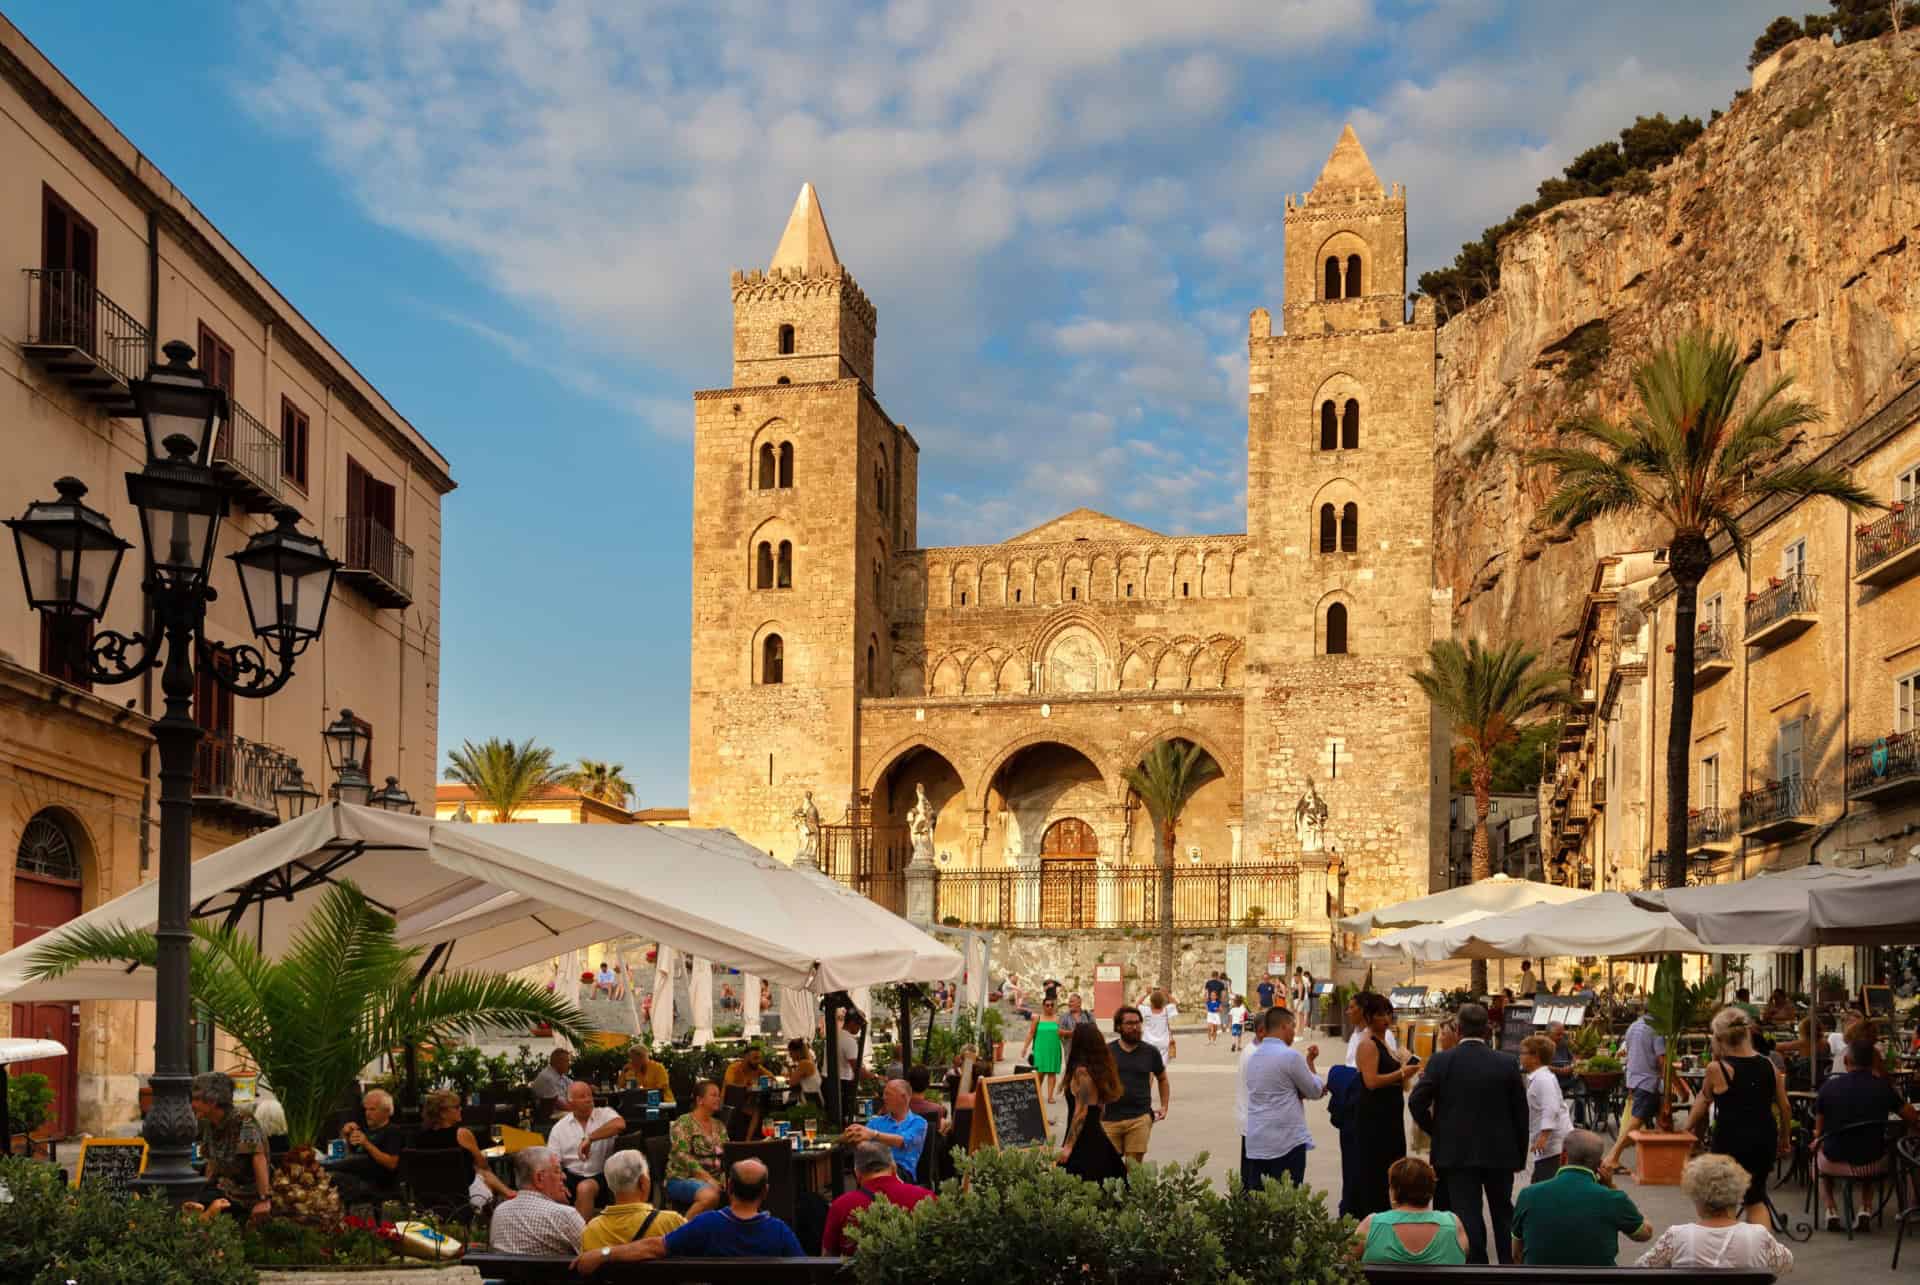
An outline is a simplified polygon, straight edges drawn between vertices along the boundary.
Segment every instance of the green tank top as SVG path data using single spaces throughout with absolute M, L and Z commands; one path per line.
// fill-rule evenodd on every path
M 1454 1215 L 1444 1211 L 1401 1211 L 1389 1210 L 1372 1214 L 1366 1243 L 1363 1249 L 1363 1262 L 1387 1264 L 1432 1265 L 1460 1265 L 1466 1262 L 1465 1256 L 1458 1243 Z M 1413 1254 L 1404 1247 L 1393 1230 L 1398 1225 L 1416 1225 L 1435 1224 L 1437 1231 L 1422 1253 Z

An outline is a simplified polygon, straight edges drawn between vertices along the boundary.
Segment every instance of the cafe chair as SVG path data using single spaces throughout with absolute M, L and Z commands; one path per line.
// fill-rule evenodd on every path
M 972 1107 L 954 1109 L 952 1127 L 946 1136 L 950 1150 L 966 1153 L 970 1145 Z
M 729 1168 L 736 1162 L 747 1159 L 757 1159 L 766 1165 L 769 1176 L 768 1192 L 762 1207 L 792 1227 L 794 1223 L 796 1179 L 791 1141 L 776 1138 L 772 1140 L 729 1142 L 723 1146 L 722 1165 Z
M 399 1157 L 400 1178 L 409 1200 L 416 1210 L 424 1210 L 451 1220 L 470 1221 L 473 1213 L 469 1190 L 475 1175 L 471 1155 L 462 1147 L 423 1149 L 409 1147 L 401 1151 Z
M 1920 1221 L 1920 1137 L 1904 1135 L 1897 1139 L 1893 1179 L 1897 1184 L 1896 1192 L 1900 1205 L 1896 1218 L 1896 1234 L 1891 1267 L 1897 1269 L 1904 1234 L 1910 1221 Z
M 1858 1122 L 1813 1138 L 1811 1145 L 1809 1208 L 1816 1219 L 1824 1220 L 1824 1210 L 1819 1201 L 1818 1188 L 1821 1181 L 1834 1184 L 1839 1198 L 1842 1222 L 1849 1240 L 1853 1240 L 1855 1217 L 1855 1188 L 1864 1184 L 1879 1184 L 1882 1189 L 1879 1199 L 1868 1213 L 1871 1220 L 1881 1218 L 1886 1204 L 1900 1176 L 1896 1141 L 1903 1141 L 1904 1125 L 1875 1120 Z M 1827 1138 L 1873 1135 L 1883 1139 L 1882 1155 L 1888 1162 L 1884 1172 L 1876 1175 L 1848 1176 L 1819 1174 L 1818 1159 Z
M 617 1135 L 612 1153 L 627 1151 L 644 1151 L 644 1143 L 647 1136 L 638 1131 Z M 651 1164 L 648 1169 L 651 1173 Z
M 490 1137 L 496 1120 L 495 1108 L 491 1105 L 463 1105 L 461 1109 L 460 1124 L 474 1131 L 477 1138 Z
M 670 1137 L 672 1122 L 664 1118 L 649 1120 L 643 1118 L 637 1122 L 636 1131 L 643 1137 Z
M 679 1212 L 685 1213 L 685 1208 L 669 1201 L 666 1194 L 667 1170 L 671 1147 L 670 1140 L 665 1134 L 643 1136 L 639 1148 L 646 1159 L 655 1203 L 662 1208 L 672 1208 Z

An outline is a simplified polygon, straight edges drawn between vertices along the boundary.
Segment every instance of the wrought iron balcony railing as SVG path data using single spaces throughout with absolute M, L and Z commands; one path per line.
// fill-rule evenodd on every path
M 1750 644 L 1766 641 L 1771 636 L 1784 636 L 1788 631 L 1786 627 L 1798 617 L 1810 617 L 1817 609 L 1817 577 L 1803 572 L 1795 572 L 1779 579 L 1779 582 L 1756 594 L 1747 605 L 1745 639 Z
M 289 766 L 288 756 L 276 747 L 250 741 L 235 735 L 210 731 L 203 735 L 196 748 L 193 790 L 196 811 L 224 814 L 227 819 L 248 823 L 272 825 L 278 820 L 274 789 Z
M 1903 502 L 1875 521 L 1858 525 L 1855 529 L 1855 579 L 1861 583 L 1886 584 L 1903 578 L 1920 565 L 1920 510 Z
M 1688 819 L 1687 842 L 1690 851 L 1713 845 L 1732 843 L 1735 837 L 1734 817 L 1730 811 L 1717 805 L 1709 805 L 1690 810 Z
M 1770 782 L 1765 786 L 1743 792 L 1740 802 L 1740 830 L 1760 838 L 1792 832 L 1810 827 L 1819 804 L 1817 781 L 1805 778 Z
M 282 493 L 282 450 L 280 438 L 235 401 L 229 399 L 229 415 L 217 428 L 212 458 L 213 465 L 243 493 L 250 508 L 265 511 Z
M 1719 621 L 1715 620 L 1699 625 L 1694 642 L 1694 669 L 1696 676 L 1703 676 L 1710 671 L 1715 671 L 1731 665 L 1732 657 L 1730 645 L 1723 627 Z
M 413 566 L 413 551 L 382 524 L 373 518 L 348 516 L 336 519 L 336 540 L 332 551 L 343 563 L 337 577 L 352 583 L 380 606 L 405 607 L 412 603 L 411 583 Z
M 147 368 L 152 354 L 149 331 L 96 287 L 89 275 L 76 269 L 29 269 L 25 270 L 28 296 L 27 333 L 22 349 L 24 354 L 83 398 L 120 417 L 134 412 L 128 384 Z
M 1849 746 L 1846 769 L 1846 787 L 1849 798 L 1867 798 L 1920 790 L 1920 734 L 1907 732 L 1891 734 Z

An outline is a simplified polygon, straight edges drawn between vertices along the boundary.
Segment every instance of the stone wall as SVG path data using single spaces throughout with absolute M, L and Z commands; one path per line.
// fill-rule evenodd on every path
M 1158 975 L 1160 946 L 1157 932 L 1146 930 L 1127 933 L 1076 932 L 1072 933 L 1002 932 L 994 937 L 989 969 L 996 988 L 1010 971 L 1018 976 L 1029 994 L 1037 1000 L 1041 983 L 1051 976 L 1063 984 L 1062 996 L 1077 991 L 1091 1009 L 1096 965 L 1113 962 L 1122 965 L 1127 1003 L 1134 1002 L 1151 987 Z M 1249 993 L 1263 975 L 1269 953 L 1279 952 L 1289 963 L 1304 963 L 1318 978 L 1331 976 L 1326 938 L 1315 943 L 1281 934 L 1218 933 L 1182 933 L 1175 936 L 1174 1001 L 1184 1010 L 1182 1025 L 1204 1023 L 1204 982 L 1213 972 L 1225 970 L 1227 947 L 1238 944 L 1247 946 Z M 1024 1039 L 1024 1032 L 1008 1031 L 1009 1043 Z M 1112 1015 L 1098 1013 L 1103 1024 Z

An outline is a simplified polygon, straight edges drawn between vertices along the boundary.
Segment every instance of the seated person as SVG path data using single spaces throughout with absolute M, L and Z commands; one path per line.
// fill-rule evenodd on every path
M 721 1088 L 711 1080 L 701 1080 L 693 1087 L 691 1111 L 672 1122 L 665 1192 L 669 1202 L 689 1205 L 689 1217 L 717 1208 L 722 1198 L 717 1176 L 721 1171 L 721 1157 L 727 1138 L 725 1125 L 716 1117 L 721 1104 Z
M 830 1258 L 852 1253 L 858 1228 L 848 1228 L 848 1221 L 878 1199 L 910 1210 L 922 1200 L 935 1198 L 933 1192 L 899 1179 L 889 1147 L 879 1142 L 863 1142 L 855 1149 L 854 1170 L 858 1186 L 837 1198 L 828 1209 L 822 1253 Z
M 1652 1229 L 1630 1198 L 1599 1176 L 1597 1170 L 1605 1154 L 1605 1142 L 1591 1131 L 1574 1130 L 1565 1137 L 1563 1163 L 1553 1178 L 1524 1187 L 1515 1198 L 1511 1227 L 1513 1261 L 1531 1266 L 1616 1266 L 1618 1234 L 1624 1234 L 1637 1243 L 1652 1240 Z
M 666 1066 L 650 1057 L 650 1051 L 645 1044 L 636 1042 L 629 1050 L 627 1063 L 620 1071 L 617 1082 L 620 1088 L 660 1092 L 662 1102 L 672 1103 L 674 1099 Z
M 604 1168 L 604 1177 L 612 1194 L 612 1202 L 605 1211 L 587 1223 L 580 1247 L 583 1254 L 590 1254 L 601 1248 L 664 1235 L 680 1227 L 685 1221 L 681 1215 L 670 1210 L 656 1208 L 649 1203 L 650 1175 L 644 1155 L 637 1151 L 622 1151 L 609 1157 Z
M 260 1220 L 272 1211 L 268 1146 L 250 1112 L 234 1105 L 232 1078 L 221 1071 L 196 1075 L 191 1088 L 190 1106 L 199 1123 L 199 1140 L 205 1162 L 206 1198 L 211 1202 L 224 1201 L 233 1214 Z
M 806 1040 L 796 1038 L 788 1041 L 787 1047 L 788 1063 L 786 1079 L 789 1086 L 799 1091 L 804 1099 L 811 1102 L 820 1103 L 822 1094 L 822 1077 Z
M 602 960 L 594 981 L 593 990 L 594 997 L 615 1000 L 620 998 L 619 979 L 608 961 Z
M 578 1254 L 586 1222 L 570 1202 L 559 1157 L 548 1147 L 531 1147 L 513 1156 L 518 1193 L 495 1209 L 488 1241 L 495 1252 L 529 1255 Z
M 533 1121 L 536 1129 L 539 1123 L 556 1119 L 565 1112 L 568 1087 L 573 1082 L 569 1074 L 573 1055 L 570 1049 L 556 1048 L 549 1055 L 548 1065 L 540 1070 L 531 1083 L 530 1088 L 534 1100 Z
M 1886 1173 L 1889 1159 L 1884 1128 L 1847 1129 L 1850 1125 L 1880 1123 L 1897 1113 L 1912 1131 L 1920 1128 L 1920 1113 L 1901 1097 L 1889 1079 L 1874 1071 L 1879 1049 L 1870 1043 L 1857 1042 L 1848 1049 L 1845 1072 L 1831 1076 L 1819 1088 L 1815 1102 L 1816 1163 L 1828 1230 L 1842 1230 L 1834 1199 L 1833 1177 L 1875 1178 Z M 1869 1224 L 1869 1210 L 1877 1206 L 1878 1182 L 1865 1184 L 1864 1201 L 1855 1214 L 1856 1230 L 1864 1230 Z
M 422 1129 L 414 1134 L 408 1145 L 418 1149 L 437 1150 L 458 1147 L 468 1153 L 473 1163 L 474 1177 L 469 1189 L 469 1197 L 476 1206 L 483 1206 L 492 1198 L 511 1199 L 515 1193 L 494 1172 L 472 1131 L 461 1124 L 461 1106 L 459 1097 L 455 1092 L 440 1090 L 427 1093 L 422 1100 Z
M 936 1126 L 943 1125 L 947 1114 L 945 1105 L 928 1100 L 925 1095 L 930 1086 L 930 1072 L 924 1065 L 916 1065 L 909 1069 L 906 1076 L 911 1092 L 908 1107 L 915 1115 L 934 1116 Z
M 1784 1274 L 1792 1270 L 1794 1255 L 1775 1239 L 1769 1227 L 1744 1221 L 1746 1198 L 1750 1183 L 1749 1173 L 1728 1155 L 1714 1153 L 1696 1157 L 1686 1164 L 1680 1185 L 1697 1212 L 1695 1222 L 1670 1225 L 1636 1262 L 1637 1267 L 1668 1268 L 1748 1269 Z
M 851 1143 L 879 1141 L 891 1149 L 897 1168 L 908 1174 L 916 1174 L 920 1156 L 926 1142 L 928 1127 L 926 1121 L 908 1108 L 912 1090 L 905 1079 L 893 1079 L 886 1082 L 882 1092 L 882 1110 L 863 1125 L 851 1125 L 842 1133 L 842 1140 Z
M 750 1045 L 743 1056 L 729 1064 L 724 1075 L 724 1083 L 727 1088 L 755 1088 L 761 1076 L 770 1074 L 764 1062 L 764 1049 L 758 1045 Z
M 591 1086 L 583 1081 L 574 1081 L 568 1089 L 568 1114 L 553 1124 L 548 1136 L 548 1146 L 561 1157 L 567 1187 L 583 1220 L 591 1215 L 602 1192 L 599 1180 L 607 1158 L 612 1153 L 617 1137 L 627 1129 L 623 1118 L 615 1109 L 595 1105 Z
M 1771 993 L 1768 1001 L 1761 1014 L 1761 1020 L 1768 1025 L 1780 1026 L 1793 1024 L 1798 1016 L 1796 1008 L 1791 1002 L 1784 988 L 1776 988 Z
M 576 1273 L 589 1276 L 608 1261 L 640 1261 L 665 1257 L 802 1257 L 803 1249 L 789 1225 L 761 1209 L 770 1182 L 766 1165 L 755 1159 L 736 1161 L 726 1172 L 728 1206 L 698 1215 L 664 1237 L 652 1237 L 579 1255 L 573 1266 Z
M 340 1136 L 347 1145 L 349 1156 L 329 1167 L 345 1204 L 373 1203 L 399 1194 L 399 1154 L 408 1144 L 408 1132 L 393 1122 L 394 1101 L 385 1089 L 375 1088 L 367 1091 L 361 1102 L 365 1125 L 349 1121 L 341 1127 Z
M 1436 1172 L 1425 1160 L 1411 1156 L 1395 1161 L 1387 1172 L 1391 1209 L 1362 1218 L 1356 1232 L 1363 1263 L 1420 1265 L 1465 1265 L 1468 1242 L 1465 1228 L 1452 1213 L 1432 1209 L 1437 1180 Z
M 1552 1057 L 1547 1064 L 1557 1078 L 1569 1082 L 1573 1077 L 1572 1067 L 1575 1060 L 1568 1033 L 1564 1023 L 1554 1022 L 1549 1024 L 1548 1037 L 1553 1045 Z

